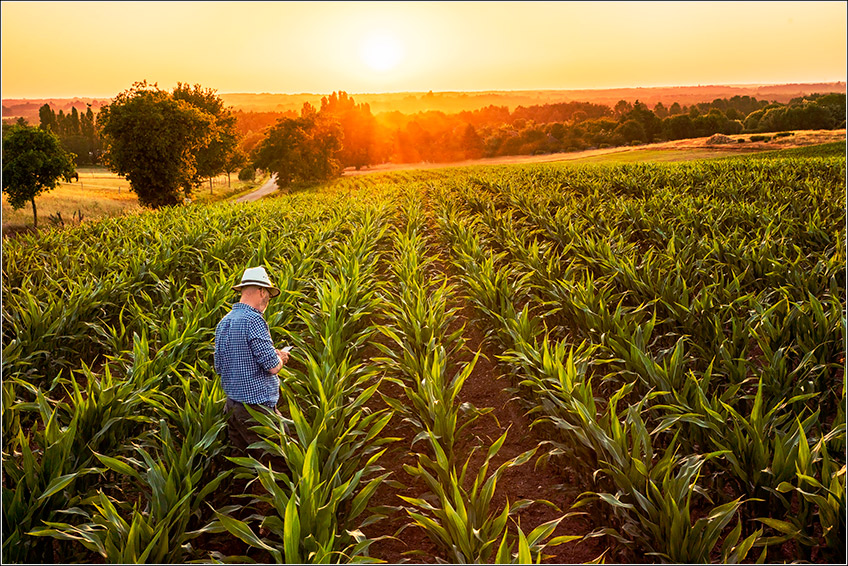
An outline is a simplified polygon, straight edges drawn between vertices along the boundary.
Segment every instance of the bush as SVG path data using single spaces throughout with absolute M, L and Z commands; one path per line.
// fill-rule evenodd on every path
M 763 141 L 769 141 L 772 139 L 771 136 L 763 135 L 755 135 L 751 136 L 750 141 L 754 142 Z
M 786 137 L 794 135 L 794 133 L 792 132 L 781 132 L 777 133 L 773 136 L 776 138 Z
M 251 181 L 255 178 L 256 172 L 255 168 L 251 166 L 246 167 L 241 169 L 238 175 L 238 179 L 242 181 Z

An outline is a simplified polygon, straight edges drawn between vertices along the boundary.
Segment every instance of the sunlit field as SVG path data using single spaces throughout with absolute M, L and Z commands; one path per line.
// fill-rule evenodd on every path
M 386 173 L 345 178 L 245 205 L 226 203 L 180 207 L 22 235 L 4 242 L 3 321 L 4 557 L 17 562 L 184 562 L 192 561 L 329 562 L 440 560 L 453 563 L 605 562 L 843 562 L 845 535 L 845 144 L 828 149 L 684 163 L 498 165 Z M 281 374 L 285 419 L 260 415 L 262 445 L 279 459 L 276 464 L 228 456 L 223 393 L 213 368 L 214 328 L 236 297 L 230 286 L 251 265 L 265 265 L 282 292 L 264 314 L 276 342 L 294 345 L 293 361 Z
M 127 213 L 137 212 L 141 210 L 136 194 L 129 190 L 129 182 L 124 178 L 104 168 L 94 167 L 83 167 L 76 169 L 80 179 L 70 182 L 61 182 L 59 187 L 36 197 L 36 206 L 40 226 L 56 225 L 60 216 L 65 226 L 78 223 L 81 216 L 84 221 L 118 216 Z M 196 190 L 193 201 L 200 203 L 212 202 L 232 197 L 256 188 L 260 181 L 239 181 L 234 172 L 228 188 L 226 175 L 221 175 L 213 179 L 213 184 L 211 193 L 208 180 Z M 21 209 L 13 210 L 9 204 L 4 193 L 2 207 L 2 222 L 4 229 L 32 226 L 33 222 L 32 208 L 29 203 Z
M 58 213 L 66 223 L 74 222 L 82 214 L 83 219 L 91 219 L 115 216 L 140 209 L 136 195 L 129 190 L 129 183 L 124 179 L 104 169 L 98 168 L 78 168 L 79 180 L 70 183 L 62 182 L 59 187 L 36 197 L 36 206 L 40 225 L 50 225 L 50 216 Z M 2 209 L 3 226 L 31 226 L 33 222 L 32 206 L 28 203 L 23 209 L 14 210 L 10 207 L 4 193 Z

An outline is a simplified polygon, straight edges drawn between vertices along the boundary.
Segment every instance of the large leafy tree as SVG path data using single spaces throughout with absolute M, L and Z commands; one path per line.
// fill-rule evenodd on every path
M 196 151 L 196 161 L 195 184 L 199 184 L 200 180 L 204 178 L 211 178 L 222 172 L 231 172 L 240 165 L 233 165 L 239 140 L 239 136 L 236 127 L 236 118 L 231 111 L 216 94 L 214 89 L 205 89 L 198 84 L 191 86 L 179 82 L 172 92 L 174 99 L 184 101 L 206 112 L 212 116 L 213 122 L 208 142 Z
M 191 193 L 198 183 L 198 153 L 207 147 L 214 134 L 215 119 L 212 114 L 184 100 L 176 99 L 172 94 L 141 81 L 116 96 L 110 105 L 101 109 L 98 121 L 106 148 L 105 159 L 112 170 L 125 176 L 142 204 L 154 208 L 178 204 Z
M 255 166 L 276 174 L 278 187 L 286 187 L 295 182 L 305 182 L 325 180 L 337 176 L 341 171 L 341 166 L 335 156 L 341 148 L 342 132 L 338 123 L 328 116 L 319 114 L 312 106 L 306 103 L 299 118 L 281 118 L 274 126 L 269 129 L 266 137 L 254 151 L 253 158 Z
M 7 194 L 9 202 L 13 209 L 21 209 L 27 202 L 31 202 L 34 219 L 34 226 L 37 227 L 37 213 L 35 197 L 58 186 L 60 178 L 69 181 L 75 171 L 73 154 L 67 152 L 61 147 L 58 137 L 50 131 L 22 125 L 14 125 L 4 133 L 2 148 L 2 191 Z

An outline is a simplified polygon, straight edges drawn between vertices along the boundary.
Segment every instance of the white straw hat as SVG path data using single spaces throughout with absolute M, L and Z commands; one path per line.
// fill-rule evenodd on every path
M 275 297 L 280 294 L 280 290 L 275 287 L 270 281 L 269 277 L 264 267 L 252 267 L 245 270 L 241 280 L 241 283 L 232 287 L 235 290 L 239 291 L 243 288 L 249 286 L 257 286 L 269 289 L 271 297 Z

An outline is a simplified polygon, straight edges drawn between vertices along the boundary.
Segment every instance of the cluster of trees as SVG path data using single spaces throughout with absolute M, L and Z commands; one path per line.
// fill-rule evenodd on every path
M 278 186 L 285 187 L 293 183 L 328 179 L 338 175 L 346 167 L 360 168 L 371 164 L 385 162 L 391 153 L 391 147 L 378 137 L 379 127 L 367 104 L 358 104 L 346 93 L 341 90 L 321 99 L 320 110 L 308 103 L 304 105 L 299 117 L 286 114 L 265 130 L 263 139 L 251 149 L 251 155 L 254 167 L 275 173 Z M 249 125 L 254 127 L 258 120 Z
M 75 155 L 75 165 L 82 166 L 99 163 L 102 151 L 102 147 L 96 124 L 96 118 L 90 104 L 84 113 L 79 112 L 76 107 L 72 107 L 70 112 L 66 114 L 60 108 L 58 115 L 49 104 L 45 104 L 39 108 L 40 128 L 52 132 L 57 135 L 63 148 Z
M 657 104 L 651 109 L 641 102 L 619 101 L 614 107 L 585 103 L 550 104 L 516 108 L 512 113 L 505 107 L 492 106 L 475 111 L 449 115 L 438 112 L 429 112 L 406 116 L 397 113 L 378 116 L 383 133 L 394 141 L 394 151 L 389 158 L 393 162 L 448 161 L 510 155 L 526 155 L 573 151 L 614 146 L 629 145 L 723 134 L 755 133 L 791 129 L 831 129 L 845 126 L 845 97 L 839 93 L 794 100 L 786 105 L 757 100 L 748 96 L 737 96 L 689 106 Z
M 110 105 L 102 108 L 97 119 L 105 149 L 103 157 L 106 164 L 114 171 L 125 176 L 142 204 L 154 207 L 177 204 L 192 195 L 194 189 L 200 186 L 203 179 L 215 176 L 222 172 L 232 173 L 244 164 L 245 157 L 238 147 L 238 137 L 235 127 L 235 119 L 212 89 L 204 89 L 199 85 L 190 86 L 180 83 L 170 92 L 140 81 L 116 96 Z
M 823 129 L 844 128 L 846 121 L 846 101 L 844 95 L 836 93 L 813 95 L 809 97 L 792 99 L 788 105 L 773 104 L 751 113 L 745 119 L 744 126 L 746 131 L 757 132 L 773 132 L 785 130 L 810 129 Z
M 436 111 L 407 114 L 387 112 L 372 116 L 367 104 L 358 105 L 343 91 L 322 100 L 321 112 L 335 116 L 342 128 L 342 149 L 336 157 L 343 167 L 361 167 L 390 161 L 396 163 L 447 162 L 498 156 L 540 154 L 639 144 L 723 134 L 757 133 L 793 129 L 831 129 L 845 126 L 845 97 L 840 94 L 814 95 L 792 100 L 787 104 L 771 103 L 748 96 L 735 96 L 687 106 L 674 103 L 667 107 L 659 102 L 651 108 L 637 100 L 632 103 L 623 100 L 612 106 L 581 102 L 570 102 L 519 107 L 512 111 L 505 107 L 492 105 L 476 110 L 452 114 Z M 263 138 L 259 124 L 273 122 L 275 113 L 239 113 L 238 126 L 251 140 L 251 149 Z M 296 115 L 276 115 L 293 119 Z
M 293 183 L 331 179 L 340 174 L 342 167 L 337 157 L 342 149 L 342 132 L 338 122 L 330 117 L 324 112 L 318 112 L 311 104 L 305 103 L 299 118 L 282 118 L 268 130 L 264 139 L 253 151 L 252 158 L 254 166 L 274 174 L 279 187 L 287 187 Z

